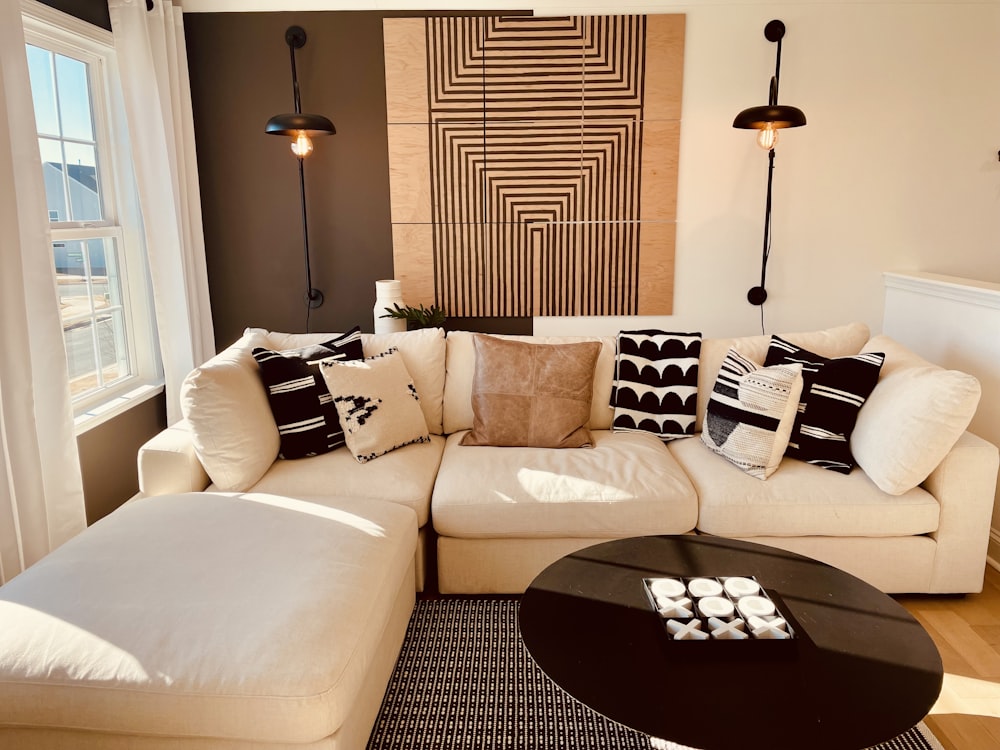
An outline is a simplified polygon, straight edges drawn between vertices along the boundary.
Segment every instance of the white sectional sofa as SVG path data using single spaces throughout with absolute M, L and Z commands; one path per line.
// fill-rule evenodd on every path
M 577 449 L 466 446 L 459 443 L 473 422 L 474 334 L 436 329 L 363 336 L 365 357 L 397 346 L 419 394 L 431 442 L 405 446 L 361 465 L 345 447 L 314 458 L 278 460 L 277 433 L 251 352 L 254 347 L 288 349 L 328 340 L 331 334 L 283 334 L 254 329 L 190 375 L 182 396 L 187 419 L 152 438 L 138 456 L 141 493 L 151 495 L 208 490 L 264 492 L 323 502 L 350 498 L 401 503 L 415 510 L 420 533 L 416 562 L 418 589 L 434 564 L 441 593 L 517 593 L 544 567 L 563 554 L 608 538 L 647 534 L 707 533 L 762 542 L 812 556 L 851 572 L 887 592 L 962 593 L 981 590 L 998 464 L 997 447 L 964 430 L 978 399 L 978 384 L 967 375 L 935 367 L 882 335 L 871 339 L 866 325 L 855 323 L 823 331 L 781 334 L 786 340 L 825 357 L 844 357 L 864 351 L 886 351 L 881 380 L 861 412 L 852 442 L 868 459 L 846 476 L 786 457 L 768 480 L 753 478 L 708 449 L 697 436 L 664 443 L 650 434 L 612 430 L 609 400 L 614 375 L 615 337 L 506 337 L 538 344 L 599 340 L 589 424 L 594 447 Z M 726 352 L 732 347 L 762 363 L 771 337 L 753 336 L 736 339 L 703 339 L 699 363 L 697 431 L 703 426 L 707 400 Z
M 291 335 L 249 329 L 239 341 L 191 373 L 181 392 L 186 419 L 149 440 L 138 456 L 142 497 L 109 515 L 0 589 L 0 746 L 48 749 L 360 750 L 367 740 L 405 634 L 415 595 L 433 569 L 441 592 L 520 592 L 550 561 L 586 545 L 629 535 L 705 533 L 749 539 L 804 553 L 841 567 L 890 592 L 970 593 L 981 589 L 998 463 L 998 448 L 965 431 L 980 394 L 975 379 L 928 364 L 893 342 L 856 324 L 783 338 L 824 357 L 845 357 L 863 350 L 886 352 L 881 379 L 862 410 L 851 442 L 860 467 L 845 475 L 776 454 L 777 469 L 765 481 L 745 473 L 694 436 L 665 443 L 651 433 L 613 430 L 610 403 L 617 339 L 585 347 L 595 359 L 587 420 L 585 387 L 574 388 L 579 419 L 588 421 L 590 447 L 553 448 L 462 445 L 463 436 L 484 422 L 476 370 L 482 344 L 471 333 L 430 330 L 363 337 L 364 368 L 378 361 L 406 364 L 404 401 L 422 435 L 363 464 L 352 456 L 353 444 L 308 458 L 278 459 L 280 440 L 252 349 L 285 350 L 326 341 L 330 334 Z M 706 401 L 730 346 L 761 362 L 770 340 L 762 336 L 701 341 L 696 427 L 706 424 Z M 578 343 L 580 339 L 514 338 L 531 343 Z M 395 347 L 399 355 L 374 356 Z

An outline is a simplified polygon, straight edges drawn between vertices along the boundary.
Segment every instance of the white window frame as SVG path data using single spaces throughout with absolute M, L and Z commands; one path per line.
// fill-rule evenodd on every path
M 89 63 L 91 94 L 104 220 L 100 221 L 70 222 L 52 222 L 50 226 L 51 242 L 70 241 L 109 237 L 116 243 L 121 268 L 125 326 L 131 375 L 73 400 L 76 431 L 79 435 L 163 391 L 163 380 L 152 300 L 152 291 L 142 226 L 112 34 L 108 31 L 32 0 L 20 0 L 26 42 Z

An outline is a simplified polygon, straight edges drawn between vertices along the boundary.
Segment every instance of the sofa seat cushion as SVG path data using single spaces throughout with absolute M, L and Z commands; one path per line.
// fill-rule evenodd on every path
M 276 461 L 251 491 L 318 499 L 322 503 L 329 496 L 374 501 L 386 501 L 410 507 L 416 514 L 419 526 L 423 527 L 427 523 L 430 512 L 431 497 L 437 471 L 445 445 L 445 438 L 438 435 L 430 435 L 430 442 L 412 444 L 390 452 L 371 462 L 360 464 L 346 447 L 317 456 L 293 461 Z
M 578 537 L 607 538 L 632 535 L 684 533 L 693 529 L 698 515 L 697 497 L 689 480 L 661 441 L 651 434 L 592 430 L 593 448 L 559 449 L 460 445 L 464 431 L 450 436 L 446 445 L 432 499 L 432 520 L 438 534 L 463 538 L 547 538 Z
M 389 503 L 347 502 L 326 506 L 264 494 L 235 495 L 192 493 L 141 499 L 114 512 L 37 563 L 0 590 L 0 726 L 65 728 L 98 732 L 293 744 L 316 742 L 336 732 L 351 711 L 381 640 L 400 588 L 411 574 L 416 541 L 415 517 L 409 510 Z
M 671 443 L 669 449 L 684 468 L 697 490 L 700 504 L 698 530 L 715 535 L 741 537 L 766 536 L 829 536 L 882 537 L 924 534 L 937 530 L 940 507 L 936 499 L 921 487 L 895 497 L 884 493 L 858 468 L 845 476 L 795 459 L 784 458 L 777 471 L 764 482 L 751 477 L 712 452 L 698 440 L 679 440 Z

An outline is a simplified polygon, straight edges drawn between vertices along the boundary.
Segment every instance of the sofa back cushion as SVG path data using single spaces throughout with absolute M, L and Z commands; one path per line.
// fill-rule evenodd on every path
M 886 356 L 879 381 L 861 410 L 851 440 L 851 449 L 858 464 L 879 488 L 890 495 L 900 495 L 921 484 L 946 456 L 967 428 L 977 408 L 981 394 L 980 382 L 972 375 L 931 364 L 889 337 L 883 335 L 874 337 L 863 350 L 884 352 Z
M 453 331 L 447 334 L 447 374 L 444 385 L 443 416 L 444 434 L 472 428 L 474 419 L 472 404 L 473 383 L 475 374 L 476 358 L 473 332 Z M 587 427 L 591 429 L 610 429 L 613 413 L 610 403 L 615 357 L 615 337 L 543 336 L 512 336 L 502 335 L 497 338 L 523 341 L 534 344 L 560 344 L 598 341 L 602 344 L 595 366 L 590 416 Z
M 708 400 L 718 376 L 720 368 L 730 348 L 736 348 L 741 355 L 759 364 L 765 362 L 770 342 L 770 335 L 747 336 L 749 337 L 704 339 L 702 343 L 699 367 L 697 420 L 695 430 L 702 431 Z M 779 334 L 783 339 L 824 357 L 838 357 L 858 354 L 869 338 L 870 332 L 868 326 L 862 323 L 853 323 L 820 331 Z
M 445 365 L 446 347 L 444 331 L 440 327 L 410 331 L 378 334 L 361 333 L 365 358 L 381 354 L 392 348 L 398 349 L 417 390 L 429 433 L 442 435 L 443 403 L 445 383 Z M 289 349 L 321 343 L 331 338 L 335 334 L 325 333 L 299 334 L 278 333 L 252 329 L 265 334 L 272 348 Z
M 246 491 L 261 478 L 277 457 L 280 443 L 279 434 L 252 351 L 256 347 L 270 348 L 270 342 L 260 329 L 247 329 L 239 340 L 188 374 L 180 387 L 180 404 L 183 416 L 188 420 L 195 451 L 211 480 L 222 491 Z

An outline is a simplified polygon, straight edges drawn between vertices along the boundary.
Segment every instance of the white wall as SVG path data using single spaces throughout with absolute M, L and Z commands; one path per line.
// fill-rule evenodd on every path
M 775 160 L 773 234 L 765 318 L 767 332 L 806 330 L 859 319 L 880 331 L 883 305 L 882 271 L 902 269 L 926 270 L 1000 283 L 1000 4 L 820 3 L 768 4 L 749 3 L 672 6 L 688 13 L 679 186 L 674 316 L 643 319 L 641 324 L 677 330 L 701 330 L 707 335 L 743 335 L 760 331 L 759 311 L 745 301 L 745 293 L 759 278 L 767 156 L 753 144 L 753 134 L 730 127 L 737 111 L 766 101 L 768 80 L 774 69 L 775 45 L 764 40 L 763 27 L 772 17 L 785 21 L 779 102 L 801 107 L 809 120 L 807 127 L 782 132 Z M 612 332 L 637 325 L 636 319 L 536 319 L 536 333 Z
M 978 378 L 982 387 L 982 396 L 976 413 L 969 427 L 970 431 L 1000 446 L 1000 285 L 934 274 L 886 274 L 886 301 L 883 328 L 884 332 L 924 357 L 942 366 L 967 372 Z M 990 548 L 990 556 L 995 566 L 1000 566 L 1000 486 L 995 499 Z
M 547 2 L 410 2 L 307 0 L 184 0 L 185 11 L 328 9 L 418 9 L 533 8 L 536 13 L 686 13 L 687 23 L 679 187 L 674 316 L 641 318 L 536 318 L 536 334 L 613 333 L 622 328 L 652 327 L 703 331 L 708 337 L 760 332 L 760 310 L 746 302 L 746 292 L 759 278 L 767 156 L 754 145 L 752 133 L 731 128 L 732 118 L 745 107 L 766 103 L 768 81 L 774 70 L 775 45 L 764 40 L 763 27 L 774 17 L 786 22 L 779 102 L 798 106 L 808 115 L 807 127 L 783 132 L 776 158 L 772 247 L 765 318 L 767 332 L 806 330 L 857 320 L 881 331 L 883 301 L 882 272 L 892 270 L 928 271 L 1000 283 L 1000 1 L 768 2 L 753 0 L 624 3 L 558 0 Z

